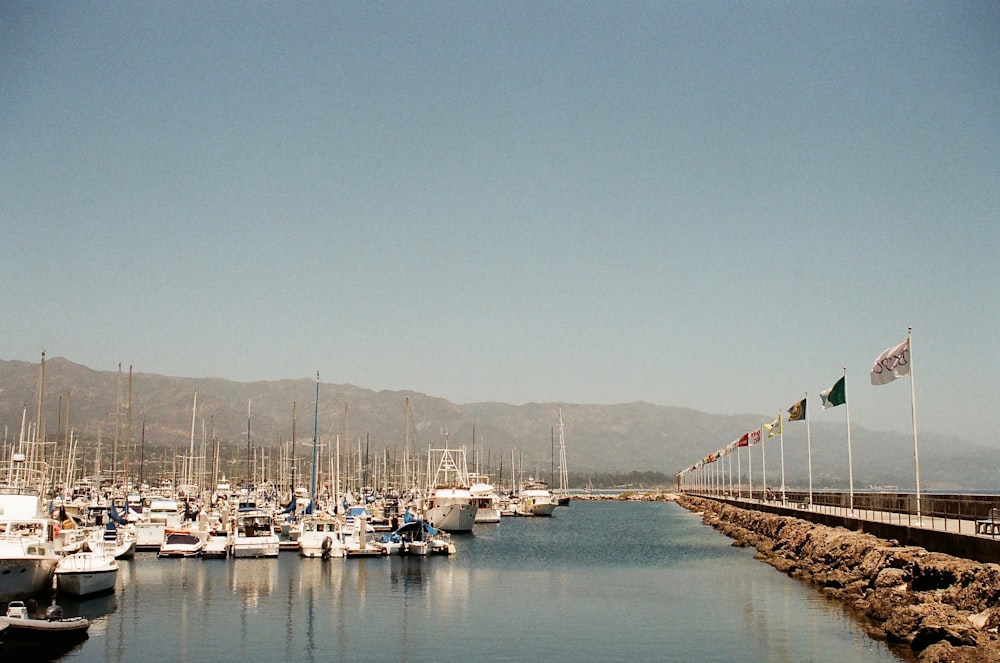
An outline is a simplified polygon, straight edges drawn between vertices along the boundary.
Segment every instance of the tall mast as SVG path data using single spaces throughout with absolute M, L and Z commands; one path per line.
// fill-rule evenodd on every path
M 316 486 L 316 482 L 318 446 L 318 408 L 319 388 L 320 380 L 319 371 L 317 371 L 316 376 L 315 394 L 314 417 L 313 457 L 311 479 L 309 513 L 315 513 Z

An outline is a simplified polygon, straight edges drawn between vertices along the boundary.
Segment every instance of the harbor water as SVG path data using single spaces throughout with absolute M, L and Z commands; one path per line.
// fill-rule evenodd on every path
M 472 535 L 454 537 L 458 553 L 450 557 L 400 557 L 365 559 L 302 559 L 295 553 L 283 551 L 278 559 L 158 559 L 154 553 L 140 553 L 122 564 L 115 593 L 78 602 L 56 597 L 68 615 L 82 614 L 93 620 L 88 639 L 67 650 L 50 652 L 54 660 L 82 663 L 150 662 L 397 661 L 418 663 L 448 661 L 606 661 L 877 662 L 901 660 L 884 643 L 870 639 L 851 615 L 817 590 L 754 559 L 752 550 L 733 547 L 729 540 L 674 503 L 576 501 L 550 518 L 507 518 L 495 525 L 479 524 Z M 6 651 L 4 660 L 15 660 L 16 651 Z

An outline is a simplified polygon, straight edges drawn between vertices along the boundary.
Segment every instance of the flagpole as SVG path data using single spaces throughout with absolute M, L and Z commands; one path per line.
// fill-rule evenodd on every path
M 748 438 L 748 461 L 749 467 L 748 471 L 749 493 L 749 497 L 752 501 L 753 497 L 752 467 L 752 441 Z
M 767 495 L 766 466 L 766 455 L 764 445 L 765 439 L 762 433 L 761 435 L 760 444 L 762 448 L 762 480 L 763 484 L 762 489 L 765 500 Z M 763 431 L 763 422 L 762 420 L 760 430 Z
M 783 427 L 781 422 L 782 412 L 779 410 L 778 416 L 779 440 L 781 459 L 781 484 L 782 504 L 786 504 L 785 468 L 783 438 Z
M 921 518 L 921 503 L 920 480 L 918 445 L 916 415 L 913 356 L 912 337 L 912 325 L 908 329 L 908 336 L 909 360 L 910 364 L 909 371 L 911 390 L 911 409 L 914 450 L 916 489 L 916 516 L 919 525 Z
M 736 447 L 737 455 L 737 477 L 738 481 L 737 486 L 737 497 L 738 499 L 742 497 L 742 481 L 741 460 L 738 442 Z
M 809 489 L 808 504 L 811 511 L 813 502 L 813 481 L 812 470 L 811 447 L 811 442 L 810 425 L 808 413 L 808 409 L 806 409 L 805 413 L 807 433 L 807 449 L 808 471 Z M 808 405 L 808 392 L 805 392 L 805 401 Z
M 850 425 L 849 406 L 849 402 L 846 395 L 846 367 L 844 367 L 844 392 L 847 432 L 848 455 L 849 465 L 850 507 L 850 511 L 854 512 L 854 492 L 853 469 L 853 464 L 851 446 Z

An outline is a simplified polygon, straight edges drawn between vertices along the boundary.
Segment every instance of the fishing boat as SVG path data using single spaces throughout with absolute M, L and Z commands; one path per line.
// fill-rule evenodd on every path
M 33 616 L 23 601 L 16 600 L 9 603 L 5 616 L 0 617 L 0 626 L 5 626 L 8 633 L 18 635 L 36 637 L 40 639 L 79 637 L 85 637 L 90 624 L 88 620 L 82 617 L 63 618 L 62 608 L 55 604 L 46 608 L 45 617 L 40 619 Z
M 437 457 L 438 461 L 434 477 L 430 482 L 422 507 L 424 519 L 436 528 L 452 532 L 471 532 L 474 526 L 478 507 L 470 489 L 464 449 L 448 449 L 446 435 L 446 444 L 444 449 L 429 449 L 429 459 L 428 468 L 432 466 L 432 460 Z
M 73 596 L 84 597 L 111 591 L 115 586 L 118 575 L 118 564 L 112 550 L 107 550 L 101 542 L 88 541 L 82 550 L 59 560 L 55 570 L 56 583 L 59 591 Z

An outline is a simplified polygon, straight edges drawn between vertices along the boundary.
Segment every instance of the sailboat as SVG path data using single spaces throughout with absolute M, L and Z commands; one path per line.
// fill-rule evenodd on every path
M 557 506 L 569 506 L 571 498 L 568 493 L 568 474 L 565 445 L 564 428 L 561 408 L 559 408 L 559 478 L 559 488 L 555 491 L 555 495 Z

